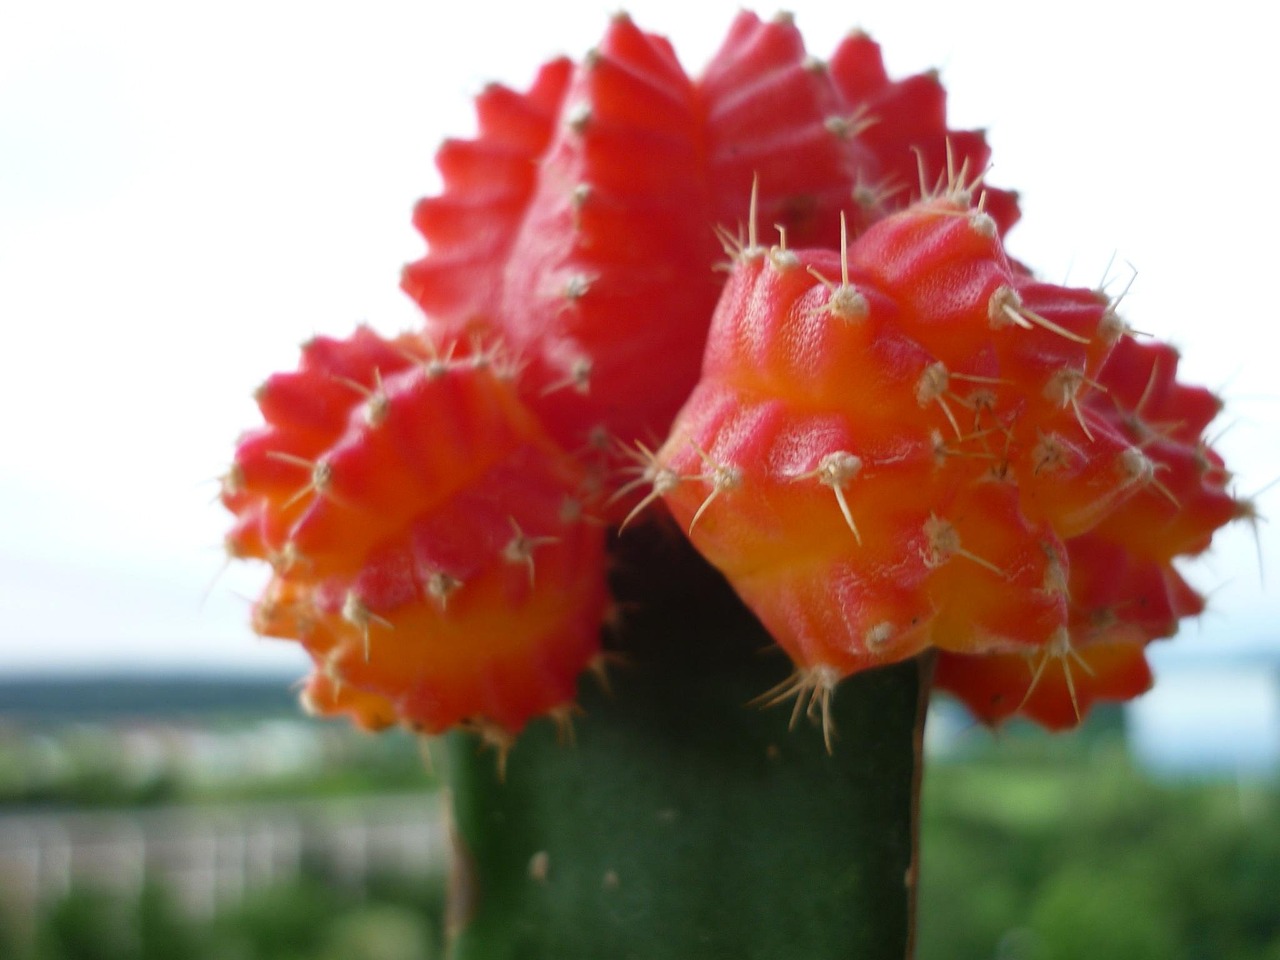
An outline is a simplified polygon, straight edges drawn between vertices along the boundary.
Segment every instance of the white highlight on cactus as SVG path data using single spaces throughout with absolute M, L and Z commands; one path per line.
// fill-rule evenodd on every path
M 842 141 L 848 141 L 854 139 L 879 122 L 879 118 L 871 114 L 868 105 L 862 103 L 850 114 L 845 116 L 837 115 L 828 116 L 824 121 L 824 126 L 827 131 Z
M 243 467 L 238 462 L 233 462 L 225 473 L 219 478 L 220 496 L 225 499 L 234 498 L 245 490 L 245 479 Z
M 1094 671 L 1072 644 L 1070 635 L 1066 627 L 1059 627 L 1039 651 L 1038 661 L 1033 668 L 1031 682 L 1016 712 L 1020 712 L 1037 688 L 1042 678 L 1046 666 L 1051 659 L 1056 659 L 1061 663 L 1065 681 L 1077 722 L 1082 718 L 1071 665 L 1072 660 L 1087 674 L 1093 677 Z M 1029 654 L 1029 664 L 1036 654 Z
M 771 248 L 768 253 L 769 264 L 779 272 L 785 272 L 798 266 L 800 262 L 798 257 L 794 252 L 787 249 L 787 233 L 785 225 L 779 223 L 774 226 L 779 235 L 779 243 Z
M 437 380 L 445 376 L 450 370 L 453 356 L 456 350 L 457 345 L 456 341 L 451 341 L 442 353 L 438 345 L 430 341 L 425 344 L 430 354 L 427 359 L 419 362 L 429 380 Z
M 692 478 L 712 483 L 712 490 L 695 512 L 688 527 L 688 532 L 691 537 L 695 526 L 714 500 L 723 492 L 740 488 L 743 478 L 742 471 L 733 465 L 716 463 L 694 440 L 689 440 L 708 471 Z
M 439 605 L 441 610 L 446 611 L 449 598 L 463 586 L 463 581 L 444 572 L 438 571 L 427 577 L 426 588 L 427 592 Z
M 589 290 L 593 279 L 585 274 L 573 274 L 566 283 L 563 292 L 564 299 L 574 302 L 579 301 Z
M 390 400 L 383 387 L 380 369 L 374 368 L 374 375 L 375 386 L 371 388 L 352 379 L 345 377 L 333 377 L 365 398 L 365 405 L 363 417 L 367 425 L 373 428 L 378 428 L 385 421 L 390 409 Z
M 916 387 L 916 394 L 919 405 L 923 407 L 935 402 L 939 404 L 958 438 L 964 435 L 954 414 L 946 402 L 945 395 L 948 391 L 950 378 L 945 364 L 941 361 L 936 361 L 926 367 Z
M 1086 345 L 1090 343 L 1090 339 L 1077 334 L 1046 318 L 1025 306 L 1019 294 L 1010 286 L 1002 285 L 994 291 L 988 301 L 988 317 L 992 327 L 998 329 L 1013 325 L 1025 330 L 1033 330 L 1037 326 L 1075 343 Z
M 1069 584 L 1066 566 L 1060 553 L 1051 543 L 1043 542 L 1041 546 L 1046 558 L 1046 565 L 1041 588 L 1045 594 L 1054 597 L 1069 597 Z
M 534 551 L 539 547 L 559 543 L 559 538 L 548 536 L 531 537 L 526 534 L 514 517 L 508 517 L 514 535 L 502 549 L 502 558 L 509 563 L 526 565 L 530 587 L 535 586 L 535 574 Z
M 969 180 L 969 159 L 965 159 L 958 171 L 955 167 L 953 145 L 948 137 L 945 145 L 946 153 L 946 168 L 929 187 L 923 151 L 917 147 L 911 148 L 916 157 L 919 193 L 921 200 L 940 199 L 946 200 L 958 208 L 955 212 L 959 214 L 969 209 L 973 200 L 973 192 L 979 188 L 986 174 L 985 169 Z M 977 212 L 984 215 L 985 191 L 980 194 Z
M 609 499 L 610 504 L 621 499 L 637 488 L 646 484 L 652 484 L 652 489 L 640 502 L 636 504 L 619 526 L 619 532 L 623 531 L 631 522 L 637 516 L 654 501 L 675 489 L 682 479 L 679 474 L 659 462 L 656 453 L 646 446 L 643 442 L 637 441 L 634 449 L 623 446 L 623 453 L 636 463 L 631 469 L 637 472 L 638 476 L 618 489 Z
M 882 621 L 867 629 L 864 634 L 864 644 L 869 652 L 876 653 L 885 646 L 893 637 L 896 632 L 894 625 L 888 621 Z
M 998 233 L 998 229 L 995 220 L 984 211 L 978 210 L 970 214 L 968 220 L 970 228 L 983 237 L 990 239 L 995 239 Z
M 998 575 L 1004 575 L 1002 570 L 993 563 L 963 548 L 959 534 L 953 524 L 931 513 L 929 520 L 925 522 L 923 529 L 927 543 L 927 548 L 921 555 L 927 567 L 936 568 L 946 563 L 954 556 L 961 556 Z
M 574 726 L 574 719 L 585 712 L 575 703 L 569 702 L 556 705 L 548 710 L 545 715 L 552 721 L 556 728 L 556 740 L 562 746 L 572 746 L 576 744 L 576 732 Z
M 1143 486 L 1151 486 L 1163 495 L 1177 509 L 1181 509 L 1181 505 L 1177 498 L 1167 486 L 1155 476 L 1159 465 L 1136 447 L 1129 447 L 1119 455 L 1115 464 L 1123 479 L 1124 486 L 1136 484 Z
M 345 597 L 341 613 L 343 619 L 357 628 L 362 634 L 364 658 L 367 663 L 370 659 L 371 652 L 370 645 L 370 628 L 373 623 L 388 629 L 393 629 L 393 625 L 387 620 L 373 613 L 360 595 L 353 589 L 348 591 Z
M 1130 276 L 1124 287 L 1116 297 L 1112 298 L 1106 293 L 1106 288 L 1110 282 L 1110 272 L 1115 259 L 1114 253 L 1105 270 L 1103 279 L 1094 291 L 1106 305 L 1099 322 L 1098 333 L 1105 345 L 1112 346 L 1124 336 L 1132 336 L 1138 333 L 1119 316 L 1119 308 L 1130 291 L 1137 276 L 1137 269 L 1131 263 L 1127 263 L 1130 270 Z
M 793 730 L 802 712 L 812 721 L 821 723 L 825 748 L 828 754 L 832 754 L 835 735 L 835 729 L 831 714 L 831 702 L 842 675 L 837 669 L 828 665 L 819 664 L 799 668 L 790 677 L 753 700 L 750 704 L 768 708 L 794 699 L 794 704 L 788 727 Z
M 744 244 L 741 223 L 736 236 L 722 225 L 716 225 L 714 232 L 731 262 L 727 265 L 720 268 L 731 271 L 736 264 L 757 259 L 765 255 L 766 251 L 759 245 L 757 226 L 759 179 L 758 173 L 753 179 L 746 230 L 747 237 Z
M 587 395 L 590 391 L 590 382 L 593 371 L 593 362 L 589 357 L 581 356 L 573 361 L 567 374 L 562 378 L 544 387 L 541 392 L 541 396 L 546 396 L 564 389 L 570 388 L 580 394 Z
M 831 487 L 834 493 L 840 510 L 858 545 L 862 546 L 862 539 L 855 523 L 843 488 L 859 474 L 863 466 L 862 459 L 846 450 L 832 452 L 823 457 L 816 469 L 794 477 L 793 480 L 817 479 L 820 483 Z
M 849 323 L 864 319 L 869 315 L 870 308 L 866 297 L 849 281 L 847 223 L 845 215 L 842 211 L 841 216 L 841 283 L 837 285 L 809 266 L 807 271 L 827 289 L 829 296 L 821 311 L 837 319 Z
M 1063 468 L 1068 464 L 1068 448 L 1062 438 L 1053 432 L 1041 434 L 1032 450 L 1033 468 L 1033 475 L 1038 476 L 1043 473 L 1051 473 Z
M 571 108 L 566 114 L 566 124 L 574 133 L 583 134 L 592 121 L 593 111 L 588 103 L 580 103 Z
M 1094 438 L 1080 407 L 1078 393 L 1083 384 L 1105 392 L 1105 387 L 1085 376 L 1082 370 L 1064 367 L 1052 374 L 1043 391 L 1045 398 L 1057 403 L 1062 407 L 1071 406 L 1077 421 L 1085 435 L 1091 442 Z
M 331 464 L 323 458 L 312 461 L 300 456 L 282 451 L 268 451 L 265 457 L 311 470 L 310 482 L 296 492 L 282 505 L 282 509 L 287 509 L 312 493 L 324 497 L 332 483 L 333 471 Z

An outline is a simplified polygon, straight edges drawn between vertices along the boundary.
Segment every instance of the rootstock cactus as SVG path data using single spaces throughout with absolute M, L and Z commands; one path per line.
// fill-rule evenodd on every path
M 1129 330 L 1108 293 L 1046 284 L 1005 252 L 1004 237 L 1019 215 L 1014 194 L 984 184 L 989 155 L 982 133 L 947 128 L 944 90 L 933 74 L 889 80 L 876 43 L 855 32 L 825 62 L 808 55 L 792 21 L 740 14 L 705 71 L 690 79 L 667 42 L 619 16 L 582 62 L 550 61 L 524 93 L 494 84 L 477 97 L 478 136 L 444 143 L 437 158 L 445 189 L 413 211 L 428 252 L 403 272 L 403 289 L 424 311 L 422 328 L 389 340 L 367 329 L 306 344 L 298 370 L 271 376 L 256 394 L 265 424 L 241 438 L 222 496 L 235 518 L 229 554 L 269 562 L 272 578 L 252 614 L 257 632 L 301 642 L 316 664 L 303 696 L 306 706 L 374 729 L 400 723 L 430 733 L 470 726 L 503 751 L 534 717 L 569 722 L 582 672 L 604 664 L 601 636 L 626 611 L 610 598 L 609 567 L 639 525 L 693 542 L 796 664 L 793 679 L 762 695 L 823 719 L 842 678 L 937 649 L 935 681 L 990 723 L 1021 714 L 1052 728 L 1074 726 L 1097 699 L 1130 699 L 1151 684 L 1144 648 L 1204 605 L 1173 564 L 1206 549 L 1216 528 L 1251 511 L 1227 492 L 1229 473 L 1202 436 L 1220 405 L 1210 392 L 1178 382 L 1175 350 Z

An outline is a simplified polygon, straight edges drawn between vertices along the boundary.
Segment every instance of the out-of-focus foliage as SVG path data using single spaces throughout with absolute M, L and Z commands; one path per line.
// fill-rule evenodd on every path
M 421 769 L 419 746 L 406 734 L 371 739 L 358 732 L 335 724 L 323 726 L 306 718 L 277 725 L 290 728 L 297 750 L 272 770 L 254 769 L 242 744 L 264 735 L 257 726 L 170 734 L 169 756 L 157 758 L 151 748 L 145 767 L 122 764 L 116 751 L 116 734 L 109 730 L 88 727 L 45 736 L 35 756 L 28 747 L 0 738 L 0 813 L 7 807 L 136 807 L 200 801 L 264 800 L 297 796 L 341 795 L 372 790 L 417 790 L 433 782 Z M 204 758 L 191 755 L 202 746 L 210 746 L 219 756 Z
M 918 960 L 1280 960 L 1280 786 L 1263 782 L 1158 782 L 1134 768 L 1124 749 L 1119 713 L 1101 710 L 1078 734 L 1052 737 L 1009 729 L 992 740 L 970 729 L 928 761 L 925 779 Z M 0 897 L 0 959 L 23 960 L 435 960 L 442 935 L 443 880 L 369 879 L 361 889 L 311 867 L 296 882 L 253 891 L 237 906 L 206 921 L 185 915 L 166 892 L 150 885 L 130 900 L 76 887 L 62 900 L 47 900 L 34 919 Z M 109 719 L 96 714 L 68 724 L 34 724 L 39 730 L 10 728 L 0 740 L 0 785 L 8 802 L 40 800 L 58 807 L 146 802 L 149 797 L 123 765 L 121 743 L 100 731 L 85 739 L 83 722 Z M 345 796 L 345 802 L 429 784 L 415 744 L 407 738 L 371 738 L 307 721 L 321 735 L 343 734 L 318 753 L 319 764 L 287 764 L 277 773 L 186 781 L 165 802 L 207 798 Z M 207 720 L 201 734 L 235 742 L 261 718 Z M 32 770 L 44 777 L 40 791 L 14 792 L 15 782 L 31 783 Z M 103 796 L 92 784 L 117 784 Z M 81 759 L 66 767 L 57 757 Z
M 1154 783 L 1133 768 L 1119 743 L 1103 739 L 1086 750 L 1076 738 L 1047 739 L 1007 740 L 981 758 L 934 764 L 925 775 L 920 960 L 1280 960 L 1280 793 L 1272 783 Z
M 15 960 L 433 960 L 442 955 L 442 937 L 438 923 L 442 910 L 441 884 L 414 889 L 401 882 L 375 882 L 361 895 L 315 877 L 290 885 L 264 890 L 236 910 L 203 924 L 182 918 L 162 891 L 150 887 L 136 903 L 123 905 L 116 899 L 93 891 L 74 891 L 42 918 L 33 938 L 26 945 L 10 931 L 0 943 L 1 956 Z
M 1119 747 L 1103 742 L 1087 753 L 1040 737 L 1023 742 L 1007 742 L 984 757 L 935 763 L 926 775 L 919 959 L 935 960 L 1280 960 L 1280 917 L 1275 908 L 1280 887 L 1280 791 L 1266 785 L 1151 783 L 1131 767 Z M 11 923 L 0 929 L 0 956 L 21 960 L 429 960 L 437 955 L 443 898 L 442 883 L 371 882 L 362 894 L 318 875 L 255 894 L 241 908 L 203 923 L 182 918 L 160 891 L 150 889 L 132 906 L 88 891 L 76 891 L 41 917 L 34 953 L 19 945 Z

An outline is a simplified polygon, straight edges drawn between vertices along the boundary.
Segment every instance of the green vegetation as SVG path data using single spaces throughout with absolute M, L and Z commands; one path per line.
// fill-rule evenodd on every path
M 284 683 L 258 681 L 161 681 L 51 681 L 0 683 L 0 814 L 13 807 L 85 809 L 346 795 L 373 791 L 419 790 L 432 782 L 423 777 L 420 743 L 403 730 L 371 738 L 341 721 L 317 721 L 302 715 Z
M 920 957 L 926 960 L 1280 960 L 1280 794 L 1273 785 L 1222 783 L 1155 784 L 1133 768 L 1119 742 L 1102 740 L 1083 750 L 1077 738 L 1008 740 L 968 761 L 935 764 L 926 775 Z
M 148 887 L 136 903 L 122 905 L 118 899 L 92 891 L 74 891 L 43 916 L 34 935 L 24 946 L 11 931 L 7 942 L 0 938 L 0 956 L 17 960 L 434 960 L 441 955 L 442 884 L 416 888 L 383 880 L 359 896 L 319 876 L 285 886 L 260 890 L 241 907 L 204 924 L 182 918 L 162 891 Z
M 1080 734 L 1055 738 L 1014 728 L 993 739 L 975 729 L 964 735 L 958 752 L 930 760 L 925 779 L 919 959 L 941 960 L 1280 960 L 1280 792 L 1274 783 L 1157 782 L 1132 767 L 1120 739 L 1116 713 L 1102 714 Z M 431 881 L 374 876 L 356 887 L 309 864 L 295 883 L 255 890 L 238 906 L 205 921 L 184 915 L 163 891 L 150 886 L 129 901 L 78 887 L 59 901 L 46 901 L 35 921 L 0 899 L 0 957 L 13 960 L 432 960 L 440 955 L 444 882 L 438 870 Z M 170 771 L 165 802 L 202 802 L 210 798 L 344 796 L 346 801 L 430 785 L 412 737 L 361 737 L 342 726 L 305 722 L 323 745 L 306 763 L 289 764 L 271 775 L 242 772 L 225 780 L 190 780 Z M 16 800 L 59 806 L 140 803 L 152 799 L 128 770 L 110 763 L 125 753 L 107 726 L 88 736 L 80 723 L 30 734 L 11 728 L 0 745 L 1 813 Z M 214 719 L 213 729 L 233 738 L 258 731 L 259 718 Z M 60 750 L 82 759 L 60 767 L 48 760 Z M 46 772 L 40 791 L 31 786 L 36 767 Z
M 226 766 L 201 768 L 197 758 L 182 755 L 182 743 L 172 748 L 172 755 L 155 758 L 145 765 L 120 762 L 111 730 L 93 727 L 75 728 L 48 735 L 36 745 L 20 740 L 0 740 L 0 814 L 9 806 L 82 809 L 153 806 L 162 804 L 283 799 L 304 795 L 309 797 L 338 796 L 373 791 L 416 790 L 431 782 L 423 773 L 420 748 L 414 737 L 399 732 L 374 739 L 338 724 L 322 728 L 305 719 L 294 724 L 304 739 L 301 755 L 273 769 L 256 768 L 249 758 L 234 756 L 239 741 L 252 739 L 257 729 L 231 726 L 208 733 Z M 314 735 L 303 732 L 314 726 Z
M 231 679 L 219 677 L 177 677 L 160 675 L 153 677 L 120 676 L 114 677 L 0 679 L 0 718 L 30 726 L 60 725 L 72 722 L 189 717 L 290 715 L 296 713 L 296 698 L 287 679 Z

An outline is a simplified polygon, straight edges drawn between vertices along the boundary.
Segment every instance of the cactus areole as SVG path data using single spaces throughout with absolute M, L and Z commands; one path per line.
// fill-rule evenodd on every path
M 667 41 L 618 16 L 582 62 L 550 61 L 524 93 L 494 84 L 478 95 L 476 138 L 446 141 L 436 158 L 445 186 L 413 211 L 427 252 L 403 270 L 402 288 L 423 310 L 420 327 L 390 339 L 366 329 L 306 343 L 297 370 L 269 376 L 256 395 L 264 423 L 241 437 L 223 484 L 230 556 L 267 562 L 271 578 L 252 613 L 256 632 L 301 643 L 315 663 L 301 698 L 311 712 L 450 737 L 459 849 L 454 922 L 454 956 L 835 956 L 900 957 L 909 953 L 920 715 L 931 686 L 959 698 L 984 723 L 1022 716 L 1054 730 L 1076 726 L 1095 701 L 1132 699 L 1152 683 L 1144 649 L 1204 606 L 1174 564 L 1206 550 L 1216 529 L 1253 511 L 1227 491 L 1230 474 L 1203 434 L 1221 406 L 1209 391 L 1178 381 L 1176 350 L 1129 329 L 1108 292 L 1046 284 L 1005 251 L 1005 235 L 1020 215 L 1014 194 L 984 182 L 990 154 L 982 133 L 947 128 L 944 90 L 933 74 L 890 80 L 875 42 L 854 32 L 824 62 L 808 54 L 794 23 L 741 12 L 700 76 L 687 75 Z

